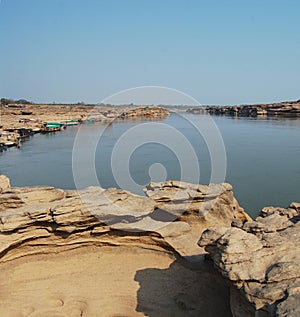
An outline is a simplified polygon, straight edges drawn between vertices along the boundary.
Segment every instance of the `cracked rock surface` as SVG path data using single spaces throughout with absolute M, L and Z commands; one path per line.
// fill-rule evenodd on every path
M 211 265 L 204 260 L 204 250 L 197 245 L 198 238 L 205 229 L 215 225 L 228 226 L 234 221 L 242 224 L 250 219 L 239 206 L 233 195 L 231 186 L 227 184 L 204 186 L 177 182 L 151 183 L 145 190 L 147 196 L 141 197 L 120 189 L 105 189 L 97 187 L 91 187 L 78 191 L 67 191 L 50 187 L 35 187 L 11 188 L 8 179 L 1 175 L 0 180 L 0 316 L 10 317 L 21 316 L 39 317 L 45 316 L 198 316 L 202 314 L 206 316 L 231 316 L 227 285 Z
M 232 310 L 234 316 L 270 316 L 286 316 L 293 317 L 300 316 L 300 248 L 299 244 L 300 238 L 300 203 L 291 203 L 287 209 L 282 208 L 268 207 L 263 209 L 260 216 L 254 221 L 248 221 L 236 227 L 221 227 L 208 229 L 202 234 L 199 245 L 207 251 L 222 275 L 231 281 L 235 287 L 231 290 L 235 297 L 232 301 Z M 251 305 L 245 310 L 245 298 Z
M 9 179 L 0 175 L 0 316 L 10 317 L 21 316 L 153 316 L 260 316 L 284 316 L 295 317 L 300 315 L 299 304 L 300 298 L 299 203 L 293 203 L 287 208 L 265 207 L 258 218 L 252 220 L 239 205 L 233 194 L 231 184 L 198 185 L 175 181 L 168 181 L 161 183 L 150 183 L 145 189 L 146 196 L 138 196 L 120 189 L 91 187 L 79 191 L 58 189 L 51 187 L 35 187 L 11 188 Z M 213 267 L 211 261 L 206 261 L 204 256 L 207 251 L 221 275 Z

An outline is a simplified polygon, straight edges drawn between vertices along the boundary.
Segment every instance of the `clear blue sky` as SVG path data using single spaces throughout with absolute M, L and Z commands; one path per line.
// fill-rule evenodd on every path
M 192 96 L 204 104 L 233 104 L 267 102 L 300 99 L 300 1 L 296 0 L 218 0 L 42 0 L 2 0 L 0 4 L 0 97 L 24 98 L 37 102 L 98 102 L 112 94 L 131 87 L 148 85 L 165 86 L 180 90 Z

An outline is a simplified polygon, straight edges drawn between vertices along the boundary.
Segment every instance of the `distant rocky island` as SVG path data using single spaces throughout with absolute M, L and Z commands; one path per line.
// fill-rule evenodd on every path
M 208 113 L 214 115 L 222 115 L 242 117 L 255 117 L 259 116 L 282 117 L 300 117 L 300 100 L 297 101 L 283 102 L 278 103 L 264 104 L 244 105 L 234 106 L 201 106 L 187 109 L 187 112 L 196 114 L 203 113 Z
M 0 316 L 180 316 L 244 316 L 284 316 L 295 317 L 300 315 L 300 254 L 299 245 L 300 231 L 299 222 L 300 203 L 293 203 L 287 208 L 265 207 L 256 220 L 252 220 L 240 206 L 235 198 L 230 184 L 212 184 L 208 186 L 174 181 L 151 183 L 145 188 L 145 198 L 120 189 L 92 187 L 77 191 L 57 189 L 52 187 L 34 187 L 12 188 L 8 177 L 1 175 L 0 180 L 0 282 Z

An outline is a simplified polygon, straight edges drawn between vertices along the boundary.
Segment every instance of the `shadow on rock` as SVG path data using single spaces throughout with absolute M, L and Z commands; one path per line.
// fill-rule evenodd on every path
M 137 311 L 145 313 L 148 317 L 178 317 L 194 316 L 213 317 L 218 316 L 231 317 L 229 291 L 229 287 L 220 275 L 215 271 L 210 261 L 203 261 L 198 264 L 189 264 L 186 260 L 178 259 L 173 262 L 167 269 L 160 269 L 152 268 L 141 270 L 136 272 L 135 279 L 140 285 L 137 295 Z

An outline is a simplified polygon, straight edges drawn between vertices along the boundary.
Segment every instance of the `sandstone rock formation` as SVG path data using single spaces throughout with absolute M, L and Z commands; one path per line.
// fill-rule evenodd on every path
M 284 316 L 295 317 L 300 315 L 300 251 L 299 247 L 300 235 L 300 214 L 300 204 L 292 203 L 288 209 L 269 207 L 263 209 L 260 216 L 254 221 L 249 221 L 232 228 L 224 227 L 209 229 L 202 234 L 199 245 L 208 251 L 216 266 L 224 277 L 228 278 L 236 286 L 232 290 L 232 306 L 233 316 Z
M 176 248 L 182 256 L 192 256 L 196 258 L 198 254 L 203 255 L 204 250 L 197 247 L 197 243 L 199 236 L 206 228 L 217 226 L 223 223 L 224 226 L 230 226 L 233 221 L 244 222 L 251 219 L 238 204 L 233 194 L 231 185 L 226 183 L 222 184 L 210 184 L 209 186 L 192 184 L 176 181 L 169 181 L 161 183 L 150 183 L 145 190 L 146 194 L 156 202 L 157 209 L 156 214 L 159 211 L 164 214 L 168 221 L 174 221 L 176 218 L 191 229 L 171 243 L 176 243 Z M 173 226 L 178 223 L 172 223 Z
M 92 187 L 79 191 L 65 191 L 51 187 L 37 187 L 9 188 L 3 189 L 0 198 L 0 232 L 6 235 L 1 237 L 1 242 L 10 241 L 6 244 L 2 244 L 1 254 L 8 252 L 10 259 L 21 252 L 24 243 L 30 238 L 30 243 L 37 239 L 52 235 L 51 243 L 54 247 L 56 240 L 64 237 L 60 244 L 71 246 L 70 242 L 65 237 L 75 233 L 79 240 L 72 244 L 78 246 L 82 235 L 88 234 L 89 239 L 94 242 L 93 236 L 97 236 L 95 244 L 100 244 L 106 233 L 116 230 L 128 232 L 128 235 L 143 235 L 147 236 L 149 232 L 153 232 L 149 242 L 154 249 L 161 248 L 165 249 L 169 252 L 177 252 L 183 256 L 187 255 L 188 245 L 182 249 L 175 249 L 176 242 L 186 235 L 190 238 L 193 225 L 197 227 L 197 234 L 192 240 L 188 240 L 190 244 L 196 243 L 199 235 L 199 228 L 203 229 L 215 225 L 230 225 L 232 221 L 238 220 L 242 223 L 250 219 L 239 206 L 233 195 L 231 186 L 227 184 L 213 185 L 209 186 L 197 185 L 174 181 L 162 183 L 152 183 L 147 187 L 146 192 L 149 197 L 141 197 L 119 189 L 109 189 L 105 190 L 99 187 Z M 162 245 L 151 242 L 154 236 L 163 238 Z M 15 251 L 12 247 L 11 241 L 18 246 Z M 2 261 L 6 260 L 7 256 L 2 257 Z M 174 195 L 179 195 L 175 200 Z
M 300 117 L 300 100 L 297 101 L 285 102 L 269 104 L 239 105 L 241 106 L 206 106 L 188 109 L 187 111 L 191 113 L 202 113 L 207 112 L 214 115 L 223 115 L 243 117 L 271 116 L 292 117 Z
M 161 107 L 155 106 L 141 106 L 133 108 L 128 108 L 126 109 L 121 113 L 119 115 L 120 118 L 142 118 L 140 117 L 149 118 L 161 118 L 166 116 L 170 113 L 166 109 Z
M 133 119 L 137 118 L 150 119 L 158 119 L 166 117 L 169 113 L 167 110 L 161 107 L 153 106 L 114 106 L 86 105 L 82 106 L 78 105 L 27 105 L 22 108 L 10 108 L 2 107 L 1 120 L 1 125 L 3 130 L 21 128 L 25 126 L 28 128 L 40 127 L 42 123 L 55 121 L 62 122 L 72 119 L 83 121 L 86 119 L 94 119 L 95 121 L 110 122 L 116 119 Z M 29 115 L 25 113 L 31 113 Z
M 299 218 L 300 204 L 292 203 L 288 209 L 269 207 L 263 209 L 260 217 L 253 221 L 238 204 L 229 184 L 196 185 L 175 181 L 149 184 L 145 190 L 147 196 L 141 197 L 120 189 L 107 189 L 91 187 L 79 191 L 58 189 L 51 187 L 35 187 L 11 188 L 6 176 L 0 176 L 0 301 L 0 316 L 149 316 L 153 317 L 162 316 L 299 316 L 299 291 L 300 287 L 299 268 L 300 259 L 299 244 Z M 204 248 L 210 255 L 215 265 L 226 279 L 231 282 L 229 299 L 229 287 L 213 268 L 211 261 L 206 261 Z
M 148 197 L 141 197 L 119 189 L 104 189 L 97 187 L 92 187 L 79 191 L 66 191 L 49 187 L 10 188 L 8 179 L 1 177 L 0 210 L 0 297 L 1 301 L 0 316 L 145 316 L 214 316 L 219 315 L 230 316 L 229 299 L 227 295 L 227 287 L 210 265 L 203 260 L 203 249 L 196 245 L 201 231 L 215 223 L 227 226 L 233 221 L 243 224 L 248 218 L 236 201 L 229 184 L 205 186 L 180 183 L 175 181 L 149 185 L 146 190 Z
M 4 175 L 0 175 L 0 189 L 1 193 L 2 191 L 10 188 L 10 183 L 9 179 L 5 176 Z

